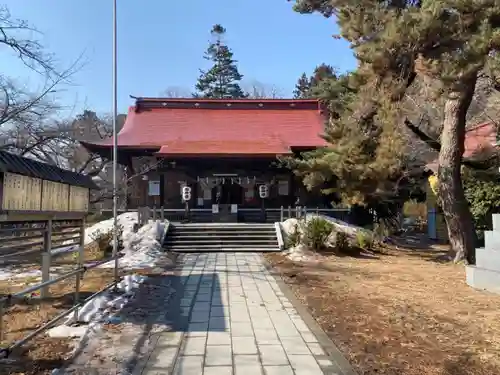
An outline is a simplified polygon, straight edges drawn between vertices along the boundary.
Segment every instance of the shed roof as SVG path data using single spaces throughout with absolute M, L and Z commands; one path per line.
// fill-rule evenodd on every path
M 54 166 L 28 158 L 17 155 L 1 150 L 0 151 L 0 171 L 13 173 L 28 176 L 61 183 L 93 189 L 98 189 L 91 177 Z

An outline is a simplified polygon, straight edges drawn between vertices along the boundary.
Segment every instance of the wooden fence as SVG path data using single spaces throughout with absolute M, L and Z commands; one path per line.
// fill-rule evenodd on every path
M 81 215 L 76 219 L 15 221 L 0 222 L 0 262 L 1 266 L 23 263 L 41 263 L 41 282 L 15 293 L 0 296 L 0 344 L 4 339 L 4 329 L 3 322 L 6 309 L 17 300 L 23 300 L 36 291 L 40 291 L 40 298 L 45 299 L 49 297 L 49 287 L 54 284 L 59 283 L 71 277 L 76 277 L 73 306 L 28 334 L 23 339 L 10 344 L 5 347 L 0 347 L 0 358 L 9 356 L 12 351 L 46 330 L 71 313 L 75 314 L 76 321 L 80 307 L 117 283 L 118 279 L 115 277 L 114 282 L 82 301 L 80 297 L 80 284 L 84 273 L 88 270 L 115 259 L 119 256 L 114 257 L 88 265 L 84 265 L 85 221 Z M 73 258 L 76 267 L 69 272 L 57 277 L 51 278 L 51 264 L 54 257 L 60 254 L 72 252 L 77 254 Z

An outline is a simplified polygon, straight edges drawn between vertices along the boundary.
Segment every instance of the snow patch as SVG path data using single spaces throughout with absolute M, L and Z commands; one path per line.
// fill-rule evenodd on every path
M 76 321 L 74 314 L 70 314 L 63 324 L 46 331 L 50 337 L 83 337 L 91 327 L 97 327 L 105 321 L 113 318 L 133 297 L 146 277 L 136 274 L 126 275 L 114 289 L 105 292 L 89 301 L 79 309 Z M 119 224 L 123 226 L 123 241 L 124 249 L 120 252 L 124 255 L 118 261 L 119 268 L 129 270 L 153 267 L 162 252 L 160 241 L 165 229 L 165 223 L 159 222 L 150 222 L 134 233 L 133 228 L 137 220 L 137 214 L 126 213 L 118 216 Z M 90 232 L 98 230 L 104 232 L 111 229 L 114 221 L 110 219 L 97 224 L 90 228 Z M 99 266 L 101 268 L 114 268 L 114 259 Z M 75 323 L 88 323 L 82 326 L 75 326 Z
M 126 237 L 124 229 L 124 239 L 123 243 L 124 247 L 122 251 L 123 256 L 119 260 L 119 267 L 128 270 L 148 267 L 152 267 L 162 252 L 160 241 L 163 233 L 165 224 L 160 222 L 150 222 L 138 230 L 137 233 L 129 233 Z M 114 261 L 110 261 L 98 267 L 103 268 L 114 268 Z
M 47 334 L 51 337 L 83 337 L 87 332 L 90 327 L 95 327 L 102 323 L 113 315 L 117 314 L 130 300 L 146 277 L 138 275 L 126 275 L 121 282 L 117 284 L 116 290 L 110 290 L 105 292 L 89 301 L 80 308 L 76 320 L 74 314 L 70 314 L 63 323 L 64 324 L 48 329 Z M 73 325 L 76 323 L 88 323 L 84 325 Z
M 5 266 L 4 268 L 0 269 L 0 281 L 9 280 L 13 280 L 17 278 L 41 277 L 41 270 L 33 270 L 19 271 L 19 268 L 15 266 Z
M 366 229 L 348 223 L 340 220 L 323 215 L 313 214 L 307 214 L 305 220 L 308 221 L 314 218 L 321 218 L 333 224 L 336 232 L 344 232 L 351 238 L 355 237 L 358 231 L 366 231 Z M 308 250 L 304 245 L 300 244 L 289 248 L 284 251 L 285 255 L 292 261 L 312 261 L 316 256 L 315 252 Z M 286 244 L 290 236 L 297 230 L 300 232 L 304 231 L 301 225 L 301 221 L 295 218 L 290 218 L 281 223 L 281 225 L 283 232 L 283 237 Z M 328 242 L 333 242 L 335 238 L 333 233 Z

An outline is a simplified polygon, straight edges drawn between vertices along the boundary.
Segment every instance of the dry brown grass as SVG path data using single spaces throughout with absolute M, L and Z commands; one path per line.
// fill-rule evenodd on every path
M 307 305 L 319 323 L 361 374 L 394 375 L 487 375 L 500 374 L 500 323 L 498 312 L 500 296 L 474 290 L 466 285 L 464 266 L 435 261 L 444 253 L 439 250 L 391 249 L 384 254 L 354 257 L 326 255 L 320 262 L 297 264 L 278 254 L 267 255 L 267 259 L 284 277 L 300 300 Z
M 71 277 L 50 287 L 50 298 L 42 301 L 37 298 L 26 299 L 25 301 L 19 301 L 8 308 L 4 317 L 4 344 L 11 343 L 24 337 L 65 310 L 73 306 L 75 299 L 75 277 Z M 12 354 L 13 361 L 8 365 L 0 364 L 0 374 L 38 374 L 49 373 L 52 369 L 60 366 L 67 358 L 71 351 L 71 340 L 50 338 L 43 333 Z M 80 300 L 84 299 L 111 283 L 113 279 L 113 271 L 106 269 L 91 269 L 85 273 L 81 285 Z M 5 294 L 17 292 L 26 288 L 28 283 L 38 283 L 32 277 L 16 282 L 0 282 L 0 293 Z

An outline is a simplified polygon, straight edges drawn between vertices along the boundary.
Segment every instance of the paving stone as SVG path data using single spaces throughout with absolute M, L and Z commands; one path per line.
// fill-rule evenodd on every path
M 230 332 L 214 332 L 212 331 L 208 333 L 207 345 L 231 345 L 231 336 Z
M 285 365 L 283 366 L 264 366 L 264 374 L 267 375 L 294 375 L 292 367 L 289 365 Z
M 217 366 L 209 367 L 205 366 L 203 370 L 203 375 L 233 375 L 233 370 L 232 366 Z
M 255 329 L 254 332 L 256 340 L 258 345 L 280 345 L 280 342 L 276 333 L 273 329 Z
M 232 340 L 233 354 L 237 355 L 242 354 L 257 354 L 257 348 L 254 337 L 233 337 Z
M 285 365 L 289 363 L 282 346 L 280 345 L 257 345 L 261 356 L 262 364 L 265 365 Z
M 234 357 L 234 363 L 235 367 L 242 366 L 259 366 L 260 368 L 260 361 L 259 356 L 255 354 L 253 355 L 239 355 L 235 354 Z
M 230 345 L 219 345 L 217 346 L 207 346 L 206 351 L 205 366 L 232 366 L 232 353 Z
M 174 371 L 174 375 L 198 375 L 202 374 L 203 368 L 203 356 L 180 356 L 177 361 L 177 363 Z
M 252 337 L 254 336 L 254 332 L 252 326 L 250 322 L 236 322 L 231 324 L 231 332 L 234 338 L 235 337 L 241 337 L 248 336 Z
M 324 351 L 319 343 L 307 343 L 308 346 L 313 355 L 325 355 Z
M 207 338 L 205 337 L 188 337 L 185 342 L 182 352 L 183 355 L 204 355 L 205 353 Z
M 208 329 L 208 322 L 194 322 L 189 324 L 188 329 L 189 332 L 206 332 Z
M 303 338 L 306 343 L 317 343 L 318 341 L 316 337 L 313 333 L 309 332 L 301 332 L 301 334 Z
M 310 355 L 311 352 L 301 337 L 283 337 L 280 339 L 283 347 L 287 355 Z
M 312 355 L 290 355 L 288 356 L 291 365 L 296 375 L 323 375 L 324 373 L 315 359 Z

